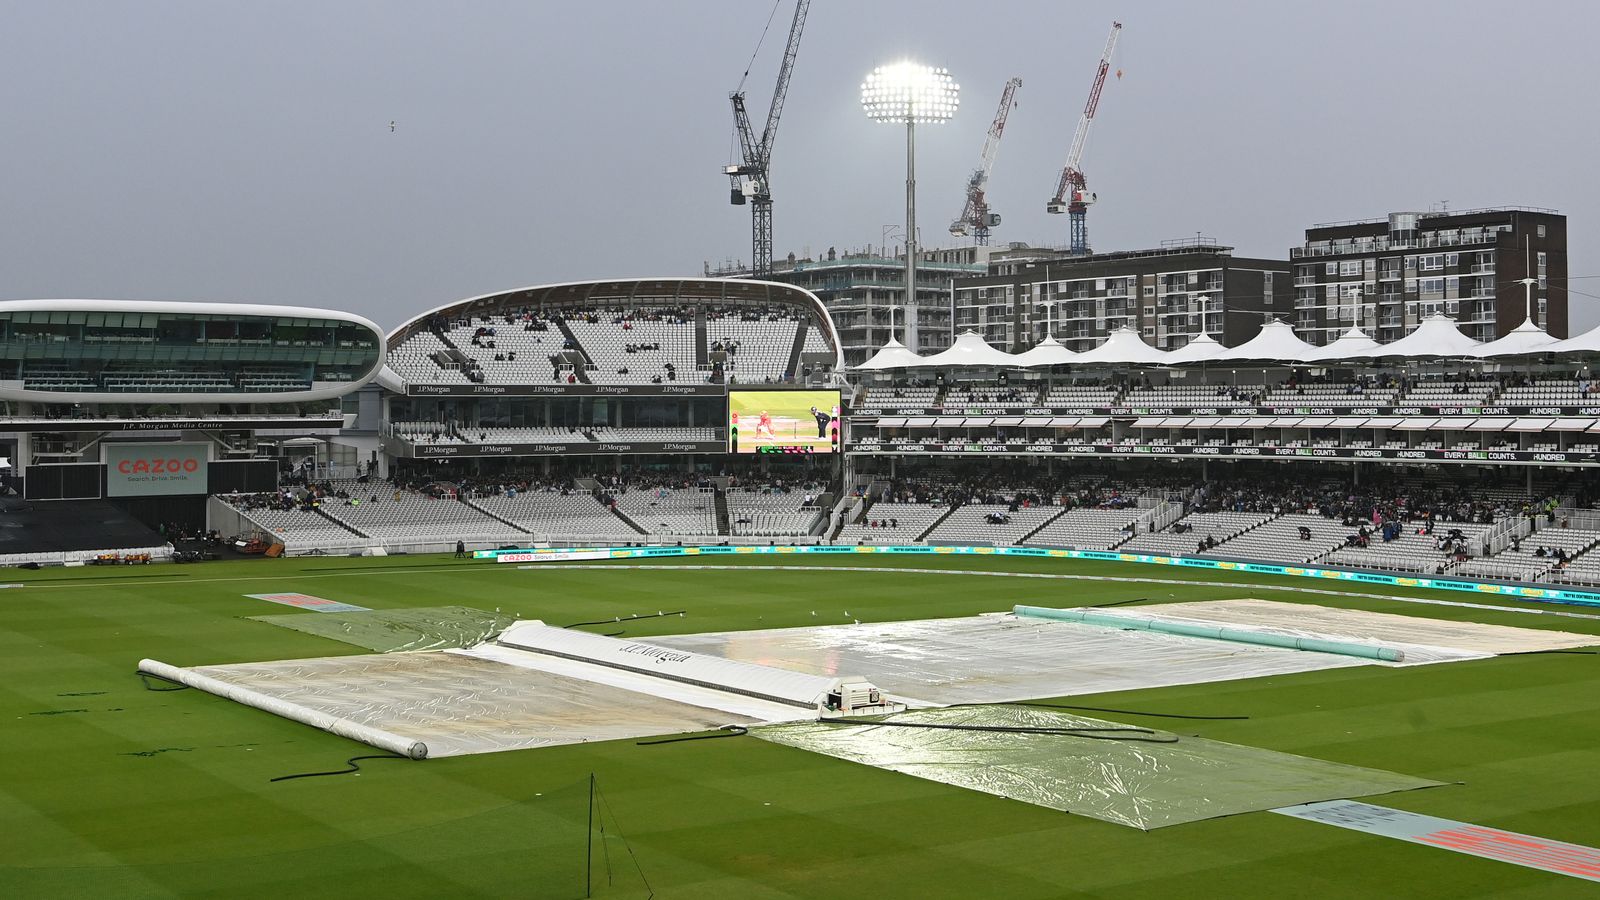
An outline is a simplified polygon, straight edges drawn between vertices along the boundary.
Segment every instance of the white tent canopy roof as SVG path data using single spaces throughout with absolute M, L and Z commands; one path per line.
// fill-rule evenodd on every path
M 1316 348 L 1298 338 L 1291 326 L 1280 320 L 1274 320 L 1263 325 L 1259 333 L 1248 341 L 1213 357 L 1213 361 L 1254 361 L 1305 362 L 1315 352 Z
M 891 336 L 888 342 L 867 361 L 856 367 L 857 370 L 882 370 L 904 368 L 920 365 L 924 362 L 924 358 L 907 348 Z
M 1059 343 L 1053 336 L 1049 336 L 1030 349 L 1014 356 L 1012 365 L 1029 366 L 1044 366 L 1073 363 L 1079 355 Z
M 1600 353 L 1600 326 L 1580 334 L 1541 347 L 1540 352 L 1556 353 L 1567 352 L 1577 352 Z
M 1078 354 L 1076 361 L 1081 364 L 1093 363 L 1112 364 L 1167 364 L 1168 354 L 1146 344 L 1135 330 L 1125 327 L 1112 332 L 1103 343 L 1088 351 Z
M 1483 344 L 1475 350 L 1474 355 L 1482 358 L 1540 353 L 1559 341 L 1529 320 L 1525 320 L 1522 324 L 1504 336 L 1494 341 Z
M 917 364 L 923 367 L 944 366 L 992 367 L 1016 366 L 1016 356 L 997 349 L 987 343 L 981 335 L 970 330 L 960 334 L 948 349 L 923 359 Z
M 1369 359 L 1383 357 L 1471 357 L 1482 344 L 1468 337 L 1458 329 L 1455 320 L 1441 314 L 1436 314 L 1425 319 L 1408 335 L 1398 340 L 1364 352 L 1352 354 L 1348 358 Z
M 1178 363 L 1197 362 L 1213 359 L 1227 350 L 1226 346 L 1217 341 L 1208 334 L 1203 333 L 1192 338 L 1183 347 L 1167 352 L 1167 363 Z
M 1375 349 L 1381 346 L 1377 341 L 1358 328 L 1353 327 L 1334 341 L 1322 347 L 1313 348 L 1308 361 L 1338 360 Z

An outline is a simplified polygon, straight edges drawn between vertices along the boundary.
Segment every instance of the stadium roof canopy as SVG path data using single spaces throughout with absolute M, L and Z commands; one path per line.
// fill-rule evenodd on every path
M 1248 341 L 1214 357 L 1213 361 L 1222 362 L 1245 361 L 1264 361 L 1297 363 L 1307 361 L 1317 349 L 1295 336 L 1293 328 L 1280 320 L 1274 320 L 1263 325 L 1259 333 Z
M 1027 367 L 1070 364 L 1080 356 L 1059 343 L 1053 336 L 1049 336 L 1030 349 L 1014 356 L 1011 364 Z
M 524 309 L 572 308 L 617 309 L 638 306 L 664 306 L 706 303 L 751 306 L 796 306 L 804 308 L 822 328 L 828 345 L 835 353 L 834 369 L 844 368 L 837 331 L 828 310 L 814 293 L 794 285 L 753 279 L 694 277 L 653 277 L 571 282 L 516 288 L 455 301 L 428 310 L 409 319 L 387 335 L 388 347 L 398 347 L 410 334 L 427 329 L 437 317 L 457 318 L 502 316 Z M 387 366 L 378 381 L 388 387 L 403 384 L 403 379 Z
M 887 343 L 868 360 L 855 368 L 859 370 L 885 370 L 911 367 L 923 364 L 925 359 L 904 346 L 892 336 Z
M 1504 336 L 1494 341 L 1483 344 L 1475 350 L 1473 355 L 1483 358 L 1536 354 L 1544 351 L 1558 340 L 1529 320 L 1525 320 L 1522 324 Z
M 1382 345 L 1357 327 L 1353 327 L 1325 346 L 1313 348 L 1307 361 L 1340 360 L 1376 349 Z
M 929 366 L 1003 367 L 1019 365 L 1017 356 L 994 348 L 977 332 L 969 330 L 960 334 L 949 348 L 931 356 L 923 358 L 919 365 Z
M 1472 357 L 1481 343 L 1468 337 L 1459 330 L 1454 320 L 1440 313 L 1426 318 L 1408 335 L 1398 340 L 1367 351 L 1351 354 L 1349 359 L 1367 359 L 1385 357 L 1419 358 L 1424 357 Z
M 1572 337 L 1541 347 L 1538 352 L 1545 353 L 1600 353 L 1600 326 Z
M 1146 344 L 1135 330 L 1125 327 L 1112 332 L 1104 342 L 1092 349 L 1079 354 L 1076 363 L 1122 364 L 1149 364 L 1160 365 L 1168 363 L 1168 354 Z
M 1188 343 L 1178 349 L 1167 352 L 1167 363 L 1173 363 L 1204 362 L 1215 358 L 1227 350 L 1226 346 L 1217 341 L 1208 334 L 1203 333 L 1190 339 Z

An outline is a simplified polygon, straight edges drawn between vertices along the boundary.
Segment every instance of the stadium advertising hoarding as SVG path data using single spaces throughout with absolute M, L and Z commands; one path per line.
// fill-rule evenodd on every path
M 1461 463 L 1508 463 L 1566 465 L 1600 465 L 1600 454 L 1584 451 L 1551 451 L 1488 449 L 1463 450 L 1430 448 L 1294 447 L 1231 445 L 1179 445 L 1041 442 L 1014 444 L 947 441 L 928 443 L 892 440 L 874 444 L 853 444 L 848 449 L 850 453 L 883 454 L 980 454 L 1023 455 L 1052 454 L 1106 456 L 1189 456 L 1205 458 L 1276 459 L 1323 459 Z
M 727 451 L 724 442 L 687 441 L 681 442 L 637 442 L 599 441 L 580 443 L 495 443 L 409 444 L 389 438 L 384 445 L 399 455 L 422 459 L 441 459 L 471 457 L 494 457 L 610 454 L 657 454 L 690 453 L 721 454 Z
M 836 390 L 778 390 L 756 391 L 734 390 L 729 392 L 729 431 L 728 452 L 743 454 L 772 453 L 834 453 L 839 449 L 839 422 L 840 392 Z
M 407 395 L 413 397 L 453 397 L 472 396 L 505 397 L 582 396 L 589 397 L 626 396 L 723 396 L 726 387 L 716 384 L 614 384 L 556 383 L 552 384 L 447 384 L 407 384 Z
M 588 552 L 604 552 L 609 559 L 644 559 L 662 557 L 766 553 L 797 554 L 983 555 L 1063 558 L 1136 563 L 1356 582 L 1371 584 L 1489 594 L 1578 606 L 1600 606 L 1600 593 L 1516 584 L 1478 582 L 1462 579 L 1406 576 L 1340 569 L 1151 554 L 1012 546 L 890 545 L 711 545 L 591 548 Z M 475 550 L 474 558 L 511 562 L 513 554 L 549 553 L 549 551 L 520 550 Z
M 208 489 L 208 445 L 204 443 L 111 443 L 106 445 L 106 497 L 122 497 L 191 494 L 205 494 Z
M 926 407 L 848 407 L 844 412 L 847 417 L 873 418 L 881 416 L 922 415 L 1097 415 L 1124 416 L 1177 415 L 1206 416 L 1295 415 L 1310 416 L 1498 416 L 1515 415 L 1538 416 L 1600 416 L 1600 406 L 1505 405 L 1501 406 L 1372 406 L 1364 407 L 1299 405 L 1287 406 L 1049 406 L 1031 407 L 946 404 Z

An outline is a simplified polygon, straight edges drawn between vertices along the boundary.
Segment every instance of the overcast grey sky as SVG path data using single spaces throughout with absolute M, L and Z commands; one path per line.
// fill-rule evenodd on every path
M 771 0 L 661 2 L 307 2 L 6 0 L 0 39 L 0 296 L 225 300 L 341 307 L 392 326 L 424 308 L 480 293 L 542 282 L 634 275 L 698 274 L 704 261 L 748 259 L 749 210 L 726 202 L 731 123 L 727 101 L 767 19 Z M 963 88 L 960 116 L 919 133 L 919 207 L 925 244 L 942 246 L 1005 79 L 1024 78 L 989 191 L 1003 240 L 1064 243 L 1066 218 L 1044 213 L 1111 20 L 1125 26 L 1084 166 L 1100 201 L 1089 216 L 1096 250 L 1132 249 L 1202 232 L 1247 254 L 1283 256 L 1306 225 L 1450 203 L 1451 208 L 1512 204 L 1557 208 L 1570 217 L 1571 275 L 1600 275 L 1597 245 L 1600 55 L 1594 48 L 1600 5 L 1590 2 L 1090 2 L 1051 0 L 814 0 L 774 156 L 776 255 L 878 244 L 883 224 L 903 221 L 903 132 L 864 119 L 856 88 L 871 66 L 905 57 L 950 67 Z M 747 87 L 755 115 L 764 116 L 793 3 L 783 0 Z M 1600 321 L 1600 302 L 1574 295 L 1574 326 Z M 1573 281 L 1573 288 L 1600 296 L 1598 278 Z

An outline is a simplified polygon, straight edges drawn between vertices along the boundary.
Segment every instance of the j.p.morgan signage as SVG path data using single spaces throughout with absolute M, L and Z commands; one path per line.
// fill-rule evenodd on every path
M 623 454 L 726 453 L 727 447 L 723 442 L 585 442 L 581 443 L 552 443 L 418 444 L 411 447 L 414 458 L 435 459 L 473 457 L 539 456 L 552 455 Z
M 467 397 L 614 396 L 722 396 L 725 392 L 724 385 L 704 384 L 680 384 L 602 385 L 580 384 L 503 385 L 497 384 L 436 385 L 412 384 L 407 386 L 408 395 L 414 397 Z

